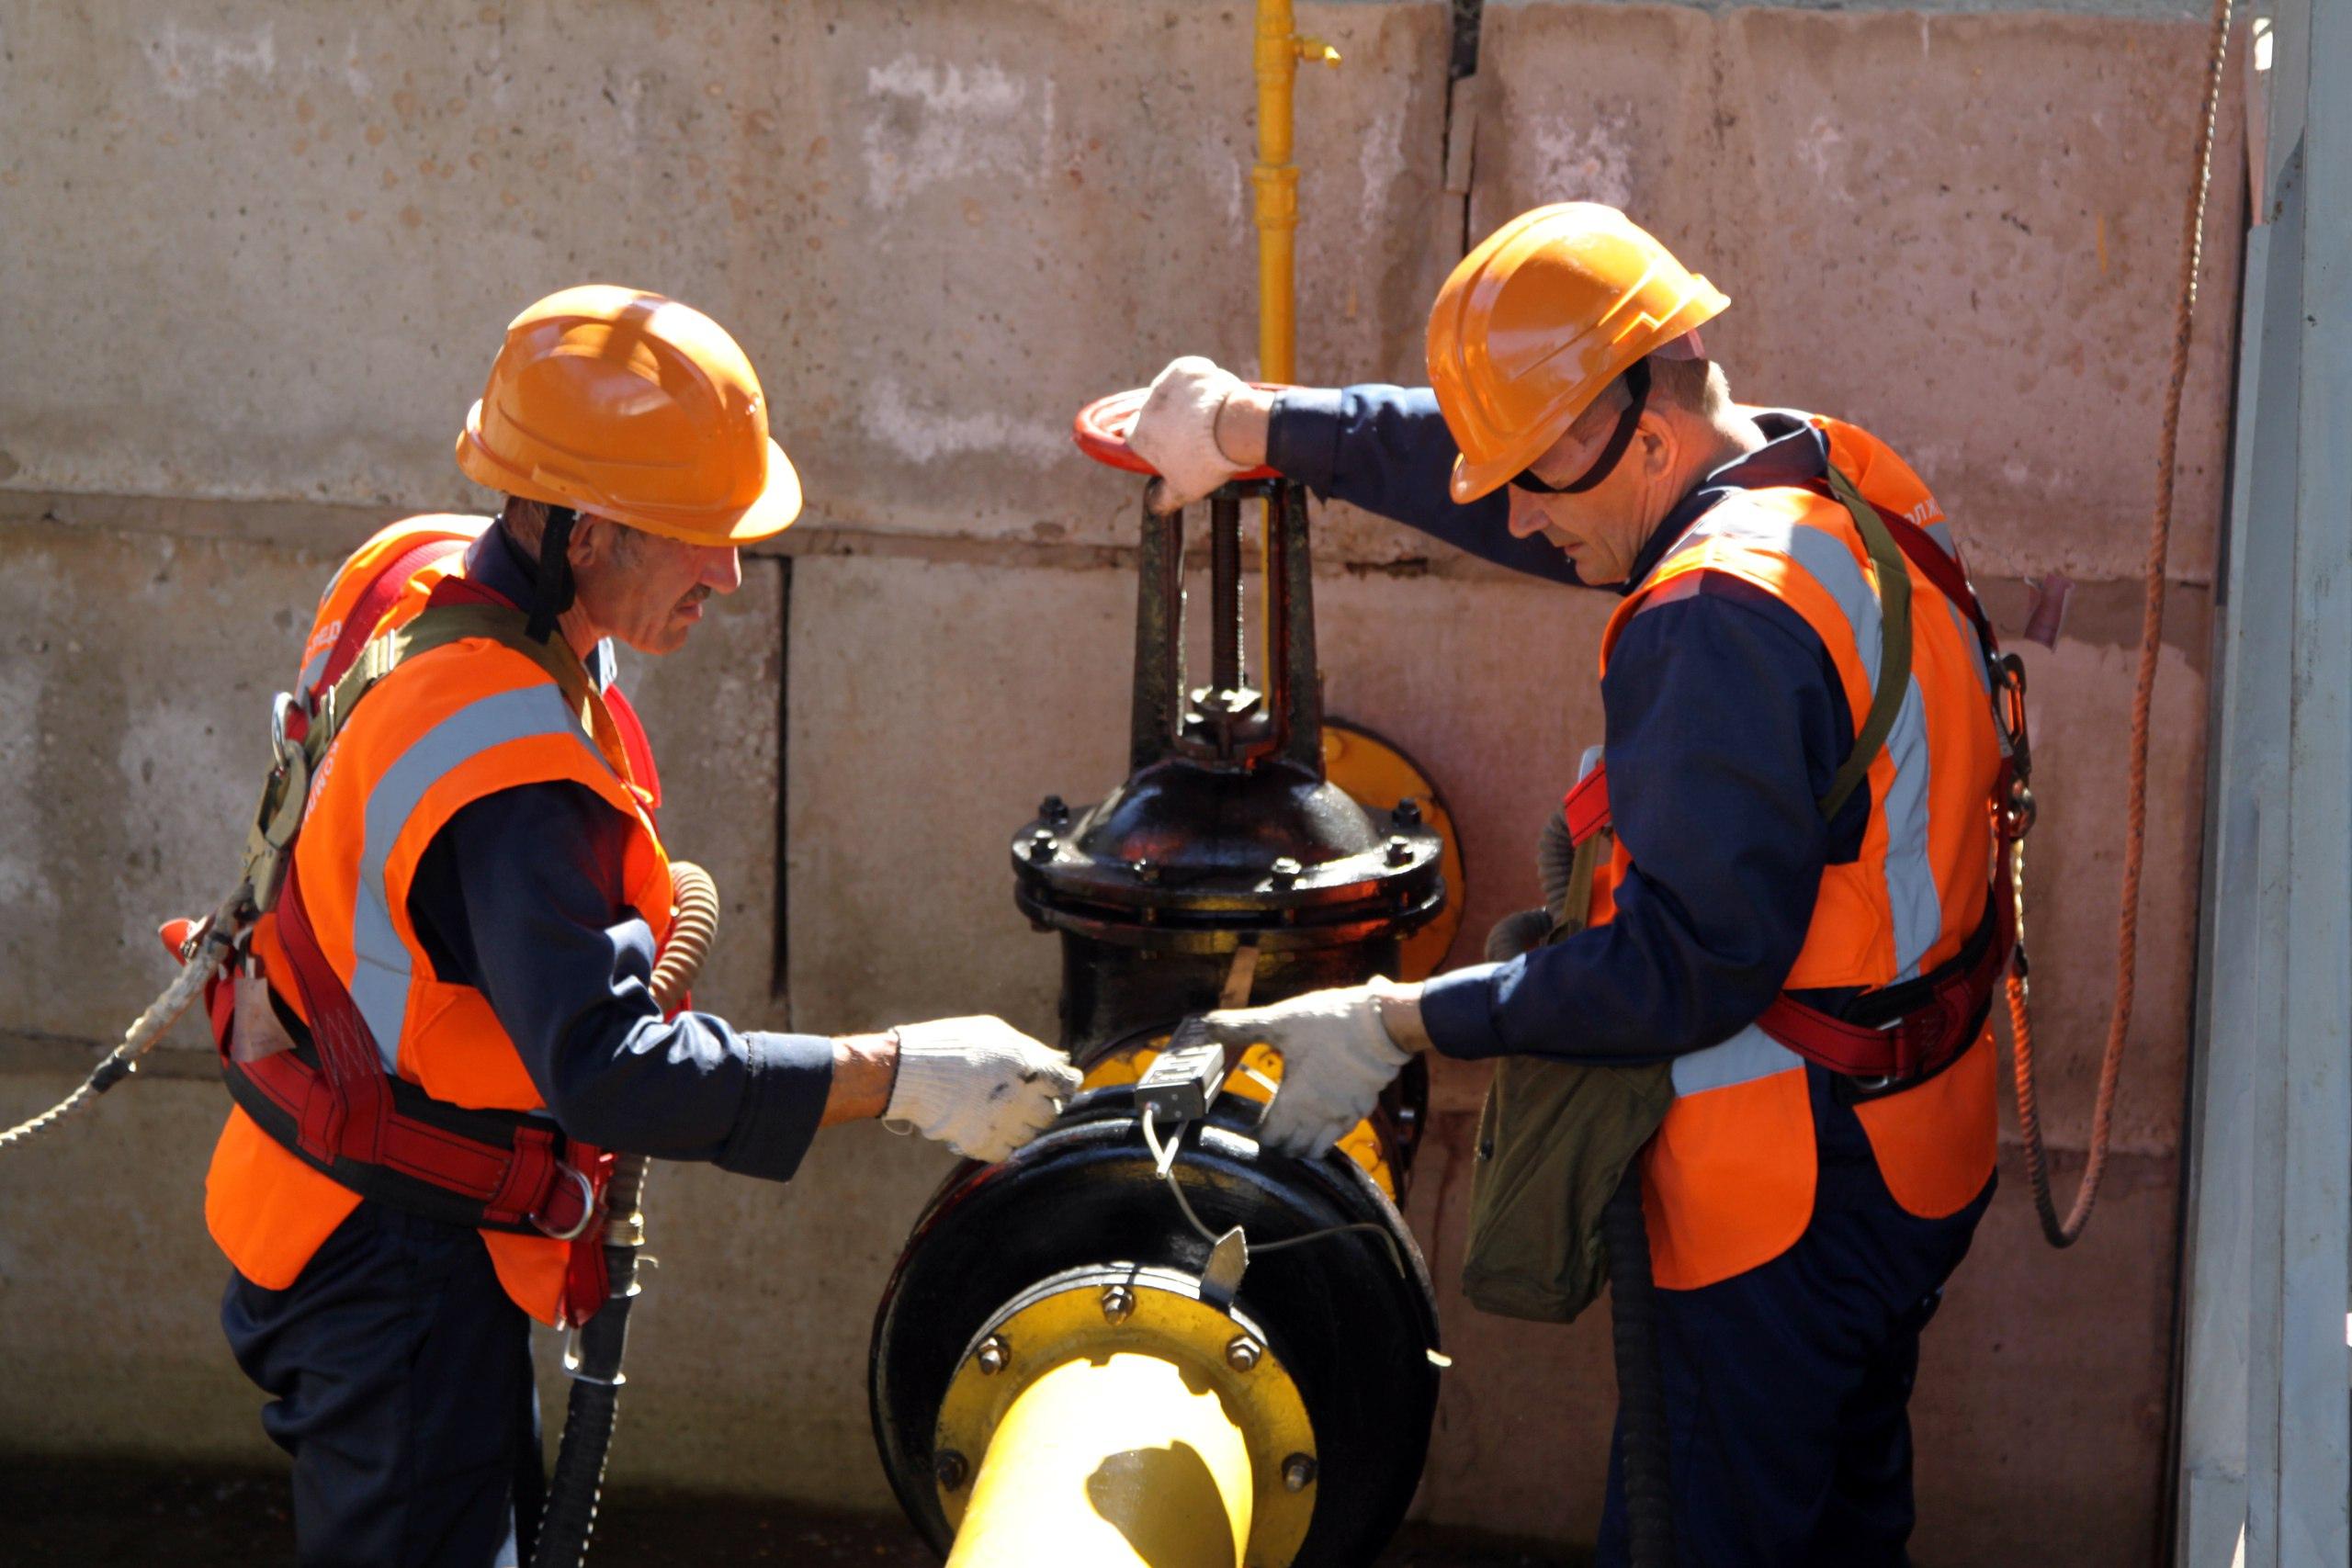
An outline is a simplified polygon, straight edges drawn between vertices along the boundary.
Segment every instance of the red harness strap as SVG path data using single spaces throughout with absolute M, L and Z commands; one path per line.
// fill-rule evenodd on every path
M 342 631 L 329 653 L 319 679 L 299 695 L 304 700 L 288 717 L 288 739 L 301 740 L 322 694 L 332 689 L 349 668 L 414 575 L 469 547 L 465 538 L 431 538 L 416 544 L 387 563 L 365 588 L 344 620 Z
M 363 1195 L 455 1224 L 570 1239 L 592 1229 L 599 1151 L 568 1145 L 553 1123 L 521 1112 L 468 1110 L 440 1101 L 384 1070 L 365 1021 L 318 946 L 294 880 L 290 879 L 277 909 L 279 933 L 310 1019 L 311 1049 L 276 1052 L 247 1063 L 234 1059 L 228 1019 L 216 1020 L 216 1042 L 232 1094 L 256 1122 L 299 1158 Z
M 1851 1077 L 1904 1081 L 1932 1076 L 1970 1048 L 1982 1030 L 1996 989 L 2016 950 L 2015 895 L 2010 858 L 1999 853 L 1986 909 L 1977 931 L 1959 953 L 1926 976 L 1865 998 L 1900 998 L 1900 1010 L 1890 1023 L 1878 1027 L 1850 1022 L 1781 993 L 1755 1021 L 1764 1033 L 1807 1061 Z M 1909 519 L 1871 503 L 1905 555 L 1939 591 L 1971 618 L 1988 660 L 1998 655 L 1997 638 L 1959 562 Z M 1562 809 L 1574 843 L 1579 844 L 1612 823 L 1604 759 L 1566 794 Z M 2007 800 L 2013 771 L 2006 759 L 1996 786 L 1996 800 Z

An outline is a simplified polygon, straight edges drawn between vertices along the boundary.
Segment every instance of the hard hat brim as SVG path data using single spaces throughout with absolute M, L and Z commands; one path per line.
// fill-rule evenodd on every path
M 469 479 L 498 491 L 609 518 L 645 532 L 694 544 L 744 546 L 775 536 L 792 525 L 802 511 L 804 497 L 797 469 L 774 437 L 767 438 L 767 469 L 763 491 L 745 507 L 720 510 L 632 506 L 546 483 L 502 461 L 481 436 L 481 401 L 474 401 L 455 447 L 457 465 Z

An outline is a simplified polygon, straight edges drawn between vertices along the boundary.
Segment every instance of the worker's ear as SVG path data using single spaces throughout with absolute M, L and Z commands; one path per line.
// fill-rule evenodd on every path
M 610 561 L 616 548 L 619 525 L 608 519 L 583 513 L 579 516 L 569 538 L 567 558 L 575 575 L 593 570 Z
M 1672 471 L 1679 457 L 1679 431 L 1675 423 L 1666 418 L 1654 407 L 1645 408 L 1638 420 L 1632 455 L 1638 460 L 1644 479 L 1658 479 Z

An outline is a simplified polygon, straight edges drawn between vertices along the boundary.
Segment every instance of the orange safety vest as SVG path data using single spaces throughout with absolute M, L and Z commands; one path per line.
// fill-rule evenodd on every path
M 1906 558 L 1912 587 L 1912 678 L 1892 730 L 1865 774 L 1872 806 L 1857 859 L 1826 867 L 1807 934 L 1784 988 L 1883 987 L 1926 976 L 1956 956 L 1985 917 L 1993 879 L 1993 796 L 2003 768 L 1984 647 L 1963 613 Z M 1767 1263 L 1792 1247 L 1811 1223 L 1816 1178 L 1816 1149 L 1805 1061 L 1753 1023 L 1723 1043 L 1674 1059 L 1675 1099 L 1644 1156 L 1644 1195 L 1657 1284 L 1669 1289 L 1697 1289 Z M 1733 491 L 1702 516 L 1622 604 L 1603 634 L 1600 670 L 1633 617 L 1697 591 L 1700 572 L 1723 572 L 1767 592 L 1801 615 L 1828 649 L 1858 733 L 1871 707 L 1882 649 L 1876 572 L 1853 517 L 1838 500 L 1794 486 Z M 1914 1087 L 1860 1101 L 1855 1109 L 1892 1196 L 1908 1213 L 1937 1219 L 1964 1208 L 1990 1178 L 1996 1155 L 1995 1055 L 1988 1025 L 1951 1066 Z M 1852 425 L 1815 416 L 1835 464 L 1870 502 L 1915 524 L 1949 555 L 1957 556 L 1941 511 L 1919 478 L 1883 443 Z M 1640 852 L 1620 838 L 1595 878 L 1589 925 L 1614 918 L 1613 892 Z
M 569 779 L 595 792 L 634 824 L 623 857 L 626 900 L 650 922 L 657 943 L 666 936 L 672 905 L 669 863 L 650 815 L 659 798 L 641 730 L 617 691 L 591 692 L 583 713 L 535 660 L 486 637 L 431 649 L 398 664 L 353 711 L 313 775 L 290 870 L 322 954 L 367 1023 L 386 1070 L 437 1100 L 466 1109 L 545 1113 L 544 1102 L 482 992 L 439 978 L 409 920 L 408 894 L 416 865 L 440 828 L 469 802 L 516 785 Z M 207 1179 L 208 1229 L 240 1273 L 266 1289 L 286 1289 L 360 1201 L 358 1194 L 295 1156 L 239 1108 L 232 1108 Z M 485 520 L 434 516 L 396 523 L 364 544 L 329 584 L 305 649 L 303 691 L 313 688 L 331 651 L 348 636 L 361 641 L 415 618 L 443 579 L 462 572 L 458 550 L 437 555 L 418 546 L 477 536 Z M 568 1243 L 548 1235 L 482 1230 L 498 1278 L 515 1303 L 546 1323 L 579 1322 L 599 1303 L 567 1299 Z M 310 1024 L 273 909 L 254 925 L 250 949 L 277 1001 Z M 390 601 L 371 627 L 346 626 L 353 611 Z M 395 593 L 377 586 L 390 568 L 405 570 Z

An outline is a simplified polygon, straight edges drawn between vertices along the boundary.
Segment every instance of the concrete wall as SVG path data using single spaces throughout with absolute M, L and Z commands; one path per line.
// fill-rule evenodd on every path
M 1119 774 L 1135 489 L 1067 447 L 1069 412 L 1185 350 L 1250 362 L 1248 6 L 1069 1 L 338 7 L 291 0 L 152 0 L 68 7 L 0 1 L 0 1118 L 45 1105 L 167 975 L 151 926 L 218 893 L 308 602 L 336 554 L 400 510 L 475 504 L 447 449 L 506 318 L 541 291 L 594 276 L 673 292 L 728 322 L 761 368 L 811 507 L 685 655 L 636 673 L 672 787 L 677 846 L 720 874 L 731 923 L 706 1000 L 741 1021 L 836 1030 L 983 1008 L 1049 1032 L 1057 955 L 1011 910 L 1004 840 L 1044 792 L 1091 799 Z M 2045 1093 L 2063 1179 L 2076 1170 L 2110 980 L 2125 710 L 2202 29 L 2158 3 L 2054 13 L 1489 4 L 1477 83 L 1448 93 L 1449 6 L 1404 1 L 1301 6 L 1348 63 L 1301 77 L 1303 371 L 1309 380 L 1413 377 L 1423 305 L 1464 240 L 1533 201 L 1583 196 L 1626 204 L 1735 297 L 1712 342 L 1743 397 L 1855 417 L 1908 453 L 1947 502 L 2005 626 L 2021 618 L 2025 578 L 2062 570 L 2079 583 L 2066 637 L 2030 662 L 2045 811 L 2031 873 Z M 2063 1258 L 2041 1247 L 2015 1168 L 1929 1340 L 1918 1399 L 1922 1562 L 2146 1561 L 2161 1527 L 2177 1167 L 2193 921 L 2209 596 L 2223 446 L 2242 163 L 2226 111 L 2180 464 L 2132 1058 L 2101 1219 Z M 829 1134 L 789 1190 L 665 1167 L 655 1177 L 661 1269 L 641 1316 L 617 1479 L 730 1485 L 882 1506 L 861 1393 L 867 1318 L 900 1234 L 946 1159 L 869 1127 Z M 267 1460 L 254 1405 L 210 1325 L 222 1266 L 201 1235 L 199 1175 L 222 1099 L 187 1032 L 150 1075 L 41 1146 L 0 1157 L 0 1427 L 17 1448 Z M 1466 959 L 1493 918 L 1532 898 L 1532 829 L 1600 720 L 1588 672 L 1607 601 L 1509 580 L 1337 508 L 1323 515 L 1317 590 L 1331 708 L 1403 741 L 1447 789 L 1470 854 Z M 1566 1540 L 1593 1529 L 1611 1397 L 1603 1335 L 1476 1317 L 1447 1287 L 1451 1372 L 1420 1514 Z M 1456 1263 L 1477 1071 L 1449 1067 L 1411 1216 L 1443 1280 Z M 790 956 L 775 973 L 778 867 Z M 1469 191 L 1445 191 L 1449 134 Z

